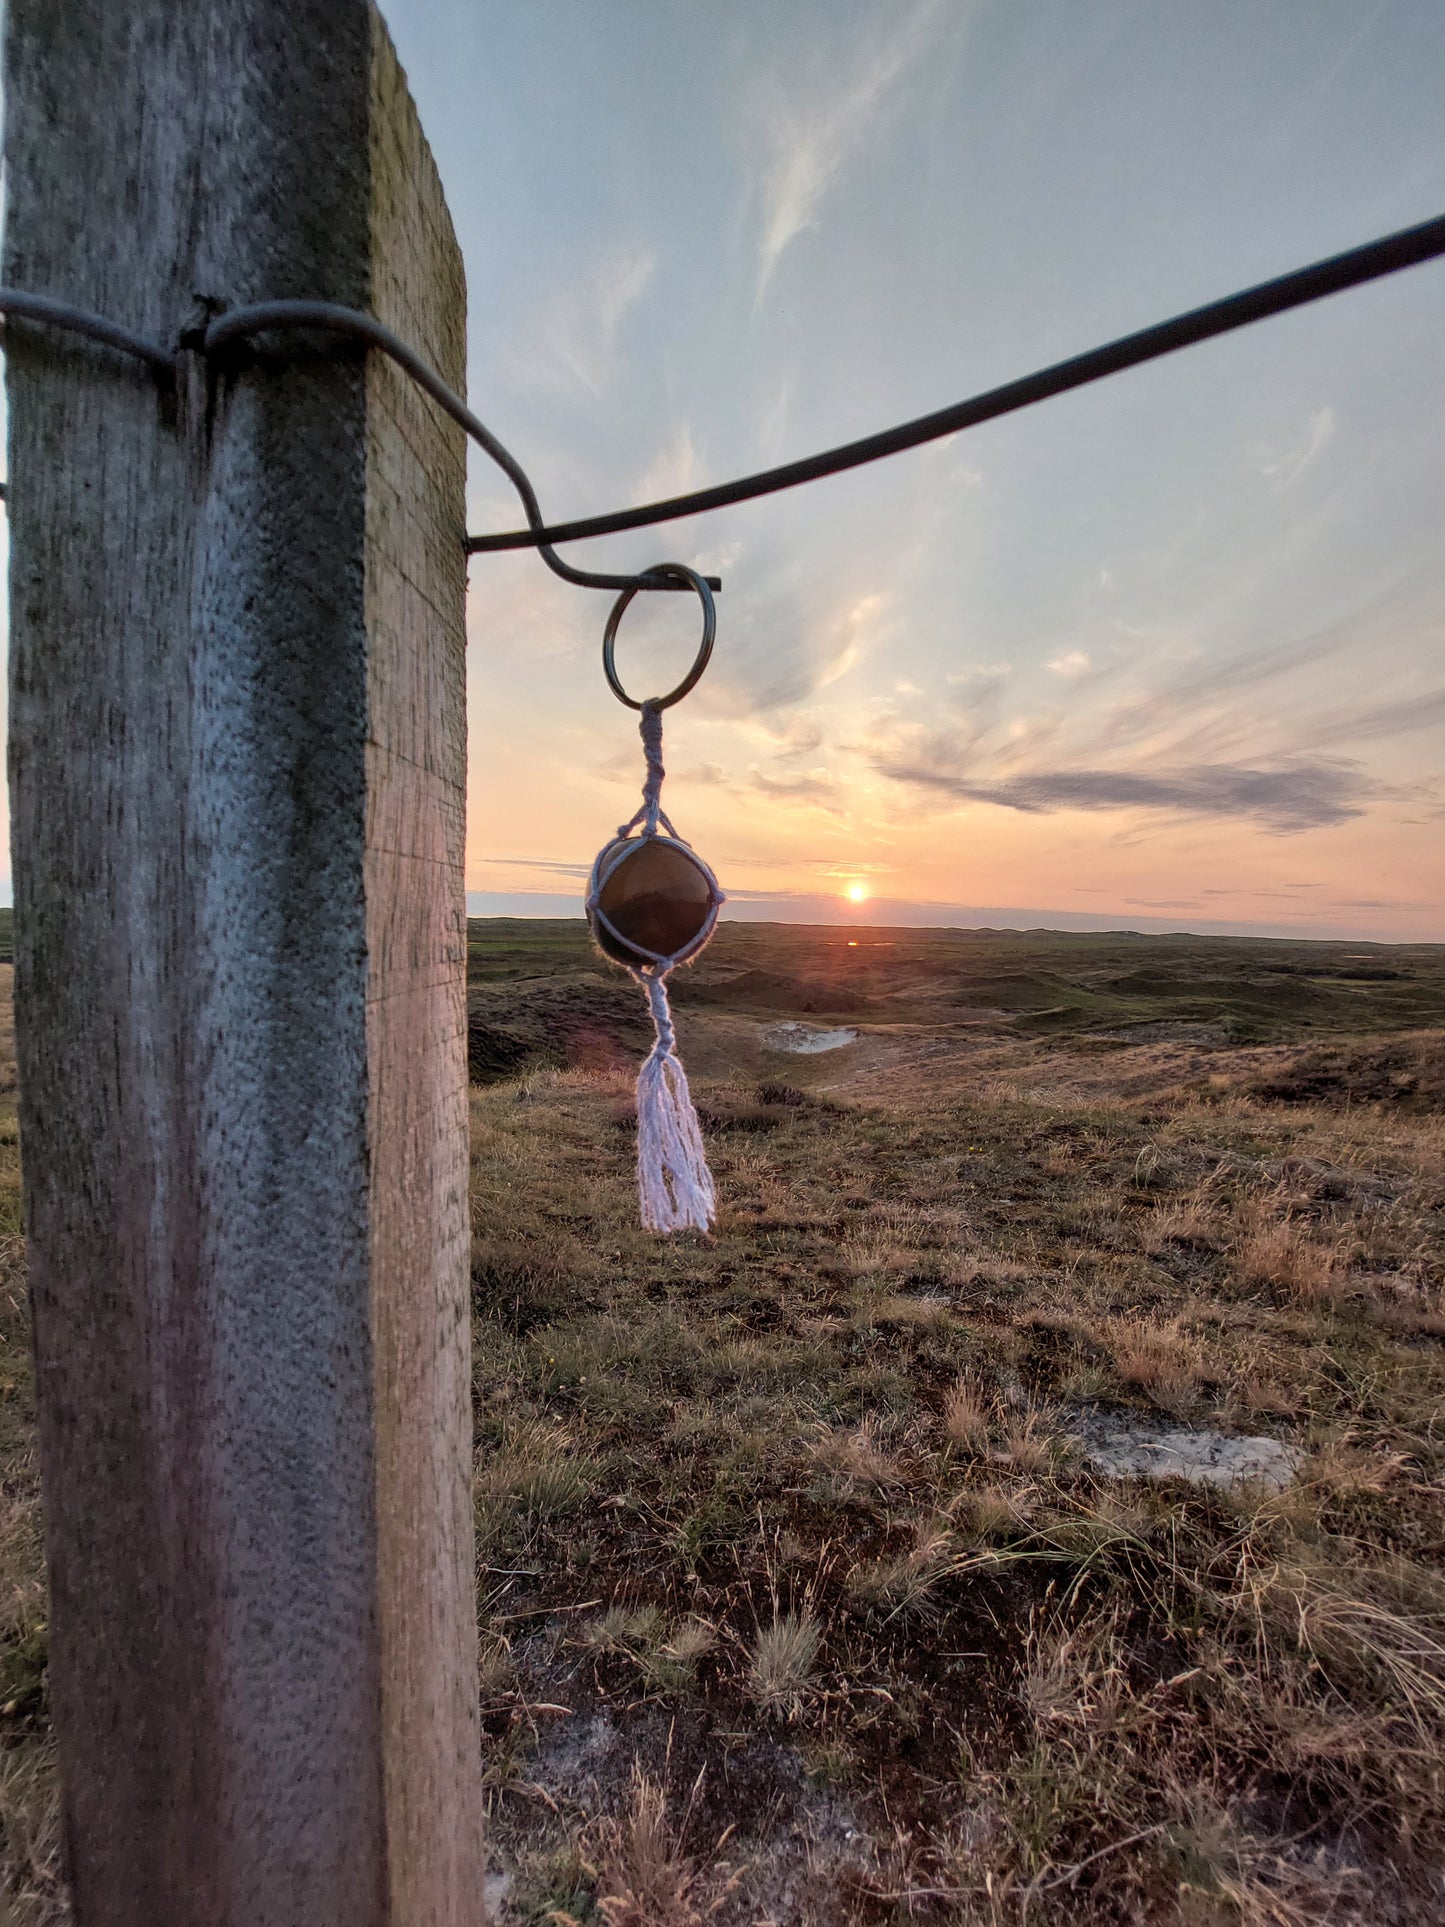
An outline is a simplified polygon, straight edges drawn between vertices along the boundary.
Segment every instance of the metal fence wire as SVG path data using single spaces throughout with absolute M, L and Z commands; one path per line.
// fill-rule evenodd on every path
M 1163 356 L 1445 255 L 1445 214 L 1185 312 L 937 411 L 795 461 L 694 492 L 558 524 L 547 525 L 531 480 L 519 461 L 412 347 L 368 313 L 323 301 L 273 300 L 224 311 L 186 338 L 184 346 L 216 358 L 255 335 L 291 332 L 329 333 L 361 342 L 391 358 L 499 467 L 517 490 L 527 527 L 466 537 L 468 555 L 535 547 L 548 567 L 569 583 L 595 589 L 676 591 L 680 580 L 659 570 L 632 575 L 578 569 L 558 555 L 556 545 L 645 527 L 724 507 L 815 481 L 941 439 Z M 60 328 L 138 359 L 162 382 L 174 382 L 180 346 L 170 351 L 112 320 L 43 295 L 0 287 L 0 314 L 6 321 Z M 718 578 L 706 577 L 710 589 L 721 589 Z

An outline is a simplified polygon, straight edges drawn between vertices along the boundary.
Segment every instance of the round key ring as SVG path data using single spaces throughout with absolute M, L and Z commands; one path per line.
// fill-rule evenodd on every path
M 637 592 L 636 586 L 628 587 L 620 593 L 609 615 L 603 637 L 603 667 L 609 687 L 620 702 L 638 711 L 648 708 L 660 711 L 677 703 L 695 687 L 709 663 L 716 635 L 716 610 L 712 593 L 705 579 L 693 569 L 679 563 L 663 563 L 645 571 L 650 576 L 668 578 L 692 588 L 701 602 L 703 611 L 703 632 L 695 659 L 687 675 L 668 695 L 641 702 L 631 697 L 620 682 L 615 665 L 615 643 L 622 616 Z

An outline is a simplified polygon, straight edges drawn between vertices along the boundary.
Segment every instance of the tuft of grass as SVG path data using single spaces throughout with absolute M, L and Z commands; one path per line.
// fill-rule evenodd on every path
M 1039 1613 L 1029 1631 L 1020 1695 L 1037 1725 L 1054 1730 L 1116 1728 L 1130 1696 L 1126 1656 L 1117 1614 L 1076 1625 L 1047 1620 Z
M 698 1867 L 682 1845 L 686 1821 L 680 1826 L 673 1823 L 664 1788 L 635 1765 L 631 1796 L 625 1815 L 605 1824 L 597 1874 L 596 1899 L 599 1914 L 608 1927 L 700 1927 L 706 1915 L 700 1899 L 701 1881 Z
M 573 1645 L 594 1656 L 624 1657 L 631 1662 L 648 1685 L 667 1695 L 683 1695 L 696 1689 L 699 1664 L 718 1648 L 718 1629 L 702 1618 L 688 1617 L 670 1626 L 658 1606 L 646 1604 L 633 1608 L 615 1606 L 583 1626 L 573 1637 Z
M 1240 1927 L 1318 1927 L 1321 1922 L 1361 1920 L 1360 1914 L 1349 1906 L 1360 1887 L 1355 1869 L 1349 1865 L 1332 1867 L 1320 1858 L 1306 1860 L 1289 1840 L 1272 1840 L 1251 1829 L 1222 1802 L 1217 1791 L 1206 1786 L 1191 1789 L 1179 1800 L 1186 1816 L 1167 1829 L 1168 1846 L 1176 1867 L 1182 1918 L 1188 1927 L 1203 1927 L 1220 1918 Z
M 479 1698 L 484 1706 L 505 1702 L 510 1695 L 516 1678 L 516 1666 L 510 1641 L 500 1635 L 490 1634 L 480 1638 L 478 1655 L 478 1684 Z
M 1215 1249 L 1219 1241 L 1219 1226 L 1216 1214 L 1218 1201 L 1202 1188 L 1188 1195 L 1161 1201 L 1150 1214 L 1143 1229 L 1141 1241 L 1146 1252 L 1155 1258 L 1169 1254 L 1172 1248 Z
M 811 1446 L 812 1457 L 832 1478 L 834 1485 L 844 1493 L 855 1488 L 885 1491 L 901 1485 L 903 1477 L 899 1464 L 880 1446 L 873 1421 L 866 1420 L 855 1430 L 839 1431 L 823 1426 Z
M 716 1629 L 704 1621 L 692 1619 L 681 1623 L 665 1638 L 647 1643 L 637 1656 L 644 1678 L 661 1693 L 673 1696 L 686 1695 L 697 1688 L 699 1663 L 716 1649 L 718 1642 Z
M 1205 1373 L 1203 1348 L 1180 1318 L 1163 1321 L 1111 1320 L 1101 1335 L 1109 1350 L 1118 1380 L 1126 1387 L 1143 1391 L 1156 1405 L 1175 1412 L 1193 1402 Z
M 587 1502 L 601 1472 L 593 1459 L 573 1454 L 567 1433 L 555 1425 L 531 1419 L 509 1429 L 495 1453 L 482 1455 L 474 1474 L 474 1498 L 480 1528 L 485 1530 L 507 1516 L 519 1517 L 535 1527 L 572 1515 Z
M 928 1610 L 936 1591 L 952 1570 L 954 1541 L 951 1523 L 943 1518 L 926 1518 L 918 1523 L 913 1544 L 904 1552 L 855 1569 L 848 1579 L 849 1591 L 864 1603 L 894 1615 L 921 1614 Z
M 1331 1304 L 1339 1299 L 1347 1288 L 1347 1269 L 1340 1245 L 1323 1243 L 1309 1236 L 1304 1227 L 1288 1215 L 1276 1215 L 1267 1204 L 1257 1203 L 1241 1214 L 1234 1255 L 1242 1278 L 1249 1284 L 1266 1287 L 1290 1301 L 1306 1306 Z
M 1064 1448 L 1052 1415 L 1043 1409 L 1030 1404 L 1010 1415 L 1000 1429 L 999 1441 L 994 1457 L 1024 1474 L 1037 1476 L 1050 1470 L 1061 1455 Z
M 1009 1540 L 1027 1529 L 1032 1519 L 1027 1491 L 1012 1490 L 998 1484 L 986 1484 L 971 1488 L 962 1496 L 955 1513 L 979 1541 L 988 1542 Z
M 841 1786 L 848 1781 L 856 1769 L 856 1758 L 853 1750 L 846 1741 L 835 1735 L 824 1734 L 804 1744 L 801 1750 L 809 1778 L 820 1787 Z
M 662 1637 L 663 1615 L 655 1604 L 632 1608 L 616 1605 L 582 1627 L 576 1637 L 577 1643 L 585 1649 L 604 1654 L 618 1654 L 648 1650 L 656 1646 Z
M 987 1451 L 989 1431 L 989 1411 L 979 1388 L 966 1376 L 955 1383 L 945 1398 L 942 1415 L 943 1430 L 949 1444 L 966 1453 L 981 1456 Z
M 746 1685 L 751 1698 L 765 1717 L 786 1719 L 800 1716 L 811 1682 L 820 1644 L 820 1628 L 811 1613 L 788 1613 L 775 1617 L 771 1625 L 758 1630 L 748 1662 Z

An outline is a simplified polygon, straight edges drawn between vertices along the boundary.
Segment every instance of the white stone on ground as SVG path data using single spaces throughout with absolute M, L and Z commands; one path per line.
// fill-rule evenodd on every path
M 761 1041 L 770 1049 L 793 1054 L 817 1054 L 850 1045 L 857 1040 L 857 1030 L 845 1027 L 831 1028 L 816 1027 L 792 1019 L 764 1028 Z
M 1291 1483 L 1303 1454 L 1298 1448 L 1266 1436 L 1234 1436 L 1149 1421 L 1124 1414 L 1089 1414 L 1077 1418 L 1071 1430 L 1094 1467 L 1111 1476 L 1181 1477 L 1200 1484 L 1227 1485 L 1251 1482 L 1281 1489 Z

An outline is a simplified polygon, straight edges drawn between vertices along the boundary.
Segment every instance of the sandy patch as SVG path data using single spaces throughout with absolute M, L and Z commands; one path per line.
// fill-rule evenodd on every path
M 857 1041 L 858 1032 L 850 1027 L 822 1028 L 791 1019 L 764 1028 L 761 1034 L 764 1045 L 771 1050 L 801 1055 L 819 1054 L 849 1046 Z
M 1195 1483 L 1223 1486 L 1253 1482 L 1281 1490 L 1292 1481 L 1303 1454 L 1298 1449 L 1265 1436 L 1231 1436 L 1207 1429 L 1199 1430 L 1118 1414 L 1090 1414 L 1075 1421 L 1072 1433 L 1095 1468 L 1111 1476 L 1182 1477 Z

